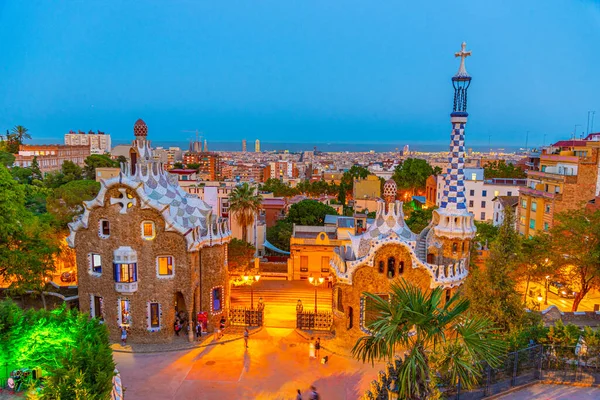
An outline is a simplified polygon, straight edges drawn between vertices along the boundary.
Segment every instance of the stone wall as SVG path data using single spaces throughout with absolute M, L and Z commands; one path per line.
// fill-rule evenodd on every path
M 207 311 L 209 316 L 208 331 L 211 332 L 217 327 L 222 314 L 229 308 L 229 301 L 230 291 L 228 273 L 225 263 L 226 244 L 218 246 L 203 248 L 200 255 L 201 263 L 200 279 L 201 283 L 201 295 L 199 299 L 200 311 Z M 223 300 L 221 306 L 221 310 L 214 310 L 213 305 L 212 290 L 218 287 L 223 287 Z

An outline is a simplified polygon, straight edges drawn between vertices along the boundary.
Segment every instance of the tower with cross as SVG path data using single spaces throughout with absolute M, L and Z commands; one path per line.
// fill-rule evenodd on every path
M 467 92 L 472 78 L 467 72 L 465 66 L 465 59 L 471 55 L 471 51 L 466 51 L 466 43 L 462 43 L 461 50 L 455 53 L 455 57 L 460 57 L 460 63 L 458 71 L 452 78 L 454 93 L 453 110 L 450 116 L 452 126 L 448 162 L 445 174 L 443 191 L 440 208 L 434 211 L 433 224 L 434 241 L 437 245 L 437 251 L 432 251 L 431 257 L 437 259 L 439 264 L 450 260 L 459 260 L 468 258 L 471 239 L 475 236 L 474 215 L 468 211 L 465 196 L 464 172 L 465 158 L 465 128 L 467 121 Z

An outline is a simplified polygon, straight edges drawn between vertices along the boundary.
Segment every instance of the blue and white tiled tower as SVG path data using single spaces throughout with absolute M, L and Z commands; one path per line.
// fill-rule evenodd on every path
M 452 130 L 449 155 L 441 204 L 440 208 L 434 211 L 434 233 L 439 238 L 445 238 L 454 240 L 448 245 L 456 247 L 457 241 L 469 241 L 475 236 L 474 218 L 472 213 L 468 212 L 465 196 L 464 174 L 465 152 L 465 126 L 467 122 L 467 92 L 472 79 L 465 69 L 465 58 L 471 55 L 471 51 L 466 51 L 466 43 L 462 43 L 462 49 L 454 55 L 461 58 L 459 70 L 452 78 L 454 90 L 454 103 L 451 115 Z M 456 252 L 444 251 L 445 256 Z M 464 242 L 460 246 L 464 248 Z

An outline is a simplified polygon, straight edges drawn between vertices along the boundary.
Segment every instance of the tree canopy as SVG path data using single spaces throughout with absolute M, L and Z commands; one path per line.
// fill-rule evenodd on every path
M 488 179 L 493 178 L 526 178 L 526 172 L 513 164 L 506 164 L 505 160 L 500 160 L 491 162 L 484 166 L 484 177 Z
M 436 175 L 442 172 L 439 167 L 433 168 L 426 160 L 420 159 L 408 158 L 396 166 L 392 178 L 396 183 L 399 189 L 411 191 L 414 194 L 416 190 L 425 188 L 427 178 L 432 175 Z
M 47 198 L 47 209 L 55 218 L 60 227 L 65 227 L 70 222 L 72 222 L 73 218 L 83 212 L 83 201 L 88 201 L 93 199 L 98 193 L 100 189 L 100 183 L 93 180 L 75 180 L 55 188 Z
M 241 226 L 242 228 L 242 239 L 248 241 L 247 233 L 248 229 L 248 225 L 254 224 L 255 217 L 261 206 L 262 200 L 262 196 L 257 193 L 257 189 L 247 183 L 243 183 L 235 187 L 230 194 L 229 199 L 229 209 L 232 215 Z
M 337 211 L 332 207 L 315 200 L 303 200 L 291 206 L 285 220 L 290 223 L 299 225 L 320 226 L 324 226 L 325 215 L 337 215 Z
M 254 258 L 255 247 L 243 240 L 233 238 L 228 245 L 228 268 L 230 273 L 237 274 L 242 274 L 254 268 L 250 263 Z
M 119 162 L 111 159 L 109 155 L 99 155 L 95 154 L 87 157 L 84 161 L 85 165 L 83 169 L 83 173 L 86 179 L 92 180 L 96 180 L 96 168 L 103 168 L 110 167 L 114 168 L 119 167 Z
M 9 284 L 9 288 L 14 291 L 19 292 L 26 290 L 39 290 L 44 284 L 44 278 L 50 274 L 53 269 L 53 257 L 58 251 L 57 243 L 53 239 L 53 230 L 47 220 L 34 214 L 25 207 L 25 190 L 19 183 L 12 178 L 6 167 L 0 165 L 0 278 Z

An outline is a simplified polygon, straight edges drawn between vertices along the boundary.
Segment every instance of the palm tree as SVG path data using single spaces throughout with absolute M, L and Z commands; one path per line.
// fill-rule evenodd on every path
M 19 144 L 22 144 L 24 139 L 31 139 L 31 135 L 28 133 L 28 129 L 23 126 L 19 125 L 16 125 L 12 130 L 12 134 L 16 135 L 17 141 L 18 139 Z
M 403 280 L 391 285 L 389 300 L 370 293 L 363 293 L 367 298 L 367 309 L 377 315 L 374 321 L 367 325 L 372 335 L 359 338 L 352 350 L 353 356 L 366 363 L 384 359 L 391 361 L 401 349 L 406 356 L 398 371 L 398 379 L 399 399 L 428 399 L 436 391 L 434 382 L 438 376 L 455 386 L 458 382 L 466 389 L 473 387 L 481 376 L 483 369 L 482 360 L 493 367 L 499 365 L 500 361 L 499 357 L 504 351 L 503 343 L 496 335 L 489 319 L 468 318 L 466 314 L 470 302 L 456 294 L 443 304 L 442 297 L 445 291 L 440 287 L 424 292 L 419 288 Z
M 231 193 L 229 197 L 229 209 L 236 220 L 242 227 L 242 239 L 248 241 L 247 237 L 248 225 L 254 224 L 255 215 L 260 209 L 262 201 L 262 196 L 256 193 L 255 187 L 251 187 L 248 183 L 243 183 L 235 188 Z

